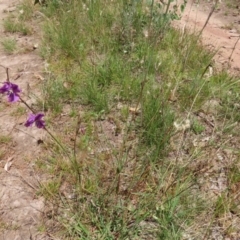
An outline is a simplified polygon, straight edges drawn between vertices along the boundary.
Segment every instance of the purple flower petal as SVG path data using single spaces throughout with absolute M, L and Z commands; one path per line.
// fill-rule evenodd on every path
M 11 83 L 11 87 L 12 91 L 16 94 L 21 92 L 21 91 L 18 85 Z
M 39 121 L 36 121 L 35 123 L 37 128 L 44 128 L 45 126 L 45 121 L 43 120 Z
M 32 125 L 34 122 L 36 126 L 38 128 L 44 128 L 45 126 L 45 122 L 42 118 L 44 117 L 44 114 L 40 113 L 36 114 L 30 114 L 28 119 L 26 123 L 25 124 L 26 127 L 28 127 Z
M 44 114 L 40 113 L 38 113 L 35 118 L 35 123 L 38 128 L 44 128 L 45 126 L 45 122 L 42 118 L 44 117 Z
M 16 102 L 18 101 L 20 97 L 19 97 L 18 93 L 22 92 L 21 91 L 18 85 L 14 84 L 10 82 L 5 82 L 3 86 L 0 89 L 0 93 L 4 94 L 5 92 L 8 96 L 8 101 L 11 102 Z
M 19 95 L 14 93 L 15 92 L 9 92 L 8 95 L 8 101 L 11 102 L 17 102 L 19 99 Z
M 37 121 L 41 120 L 44 116 L 44 114 L 40 113 L 39 113 L 35 115 L 35 120 Z
M 4 93 L 8 92 L 11 88 L 11 83 L 9 82 L 5 82 L 4 84 L 0 89 L 0 93 Z
M 28 127 L 32 125 L 34 123 L 35 119 L 35 115 L 34 114 L 30 114 L 28 118 L 26 123 L 25 124 L 26 127 Z

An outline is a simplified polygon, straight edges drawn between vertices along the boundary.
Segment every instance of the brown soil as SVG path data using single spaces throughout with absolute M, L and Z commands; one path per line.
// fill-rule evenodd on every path
M 203 41 L 204 45 L 205 45 L 212 50 L 217 50 L 215 57 L 216 65 L 221 68 L 227 68 L 231 73 L 239 74 L 240 68 L 240 40 L 239 42 L 240 34 L 240 23 L 239 19 L 240 13 L 240 3 L 233 8 L 229 8 L 226 6 L 227 0 L 220 0 L 207 24 L 202 33 Z M 201 31 L 204 25 L 207 20 L 212 8 L 214 5 L 214 1 L 201 0 L 197 1 L 189 1 L 183 14 L 181 21 L 175 23 L 183 32 L 186 29 L 197 32 Z M 232 1 L 228 0 L 228 2 Z
M 49 239 L 45 233 L 39 233 L 38 230 L 42 223 L 42 214 L 44 207 L 44 199 L 35 195 L 39 185 L 38 182 L 39 177 L 34 170 L 34 166 L 36 159 L 42 152 L 41 146 L 37 144 L 37 140 L 42 139 L 44 134 L 43 131 L 33 127 L 29 129 L 23 126 L 29 111 L 19 113 L 22 103 L 8 103 L 5 96 L 0 96 L 0 107 L 1 111 L 0 118 L 0 140 L 4 136 L 10 139 L 7 141 L 0 141 L 0 236 L 0 240 L 41 239 Z M 16 54 L 9 55 L 5 53 L 4 49 L 0 47 L 0 64 L 5 67 L 9 68 L 10 81 L 17 76 L 22 76 L 14 82 L 19 85 L 22 91 L 21 95 L 31 106 L 37 101 L 30 97 L 31 93 L 37 95 L 39 90 L 37 86 L 40 80 L 36 78 L 36 74 L 41 74 L 43 62 L 32 46 L 38 41 L 34 35 L 30 36 L 23 36 L 20 34 L 11 34 L 17 41 L 17 45 L 19 49 Z M 13 12 L 17 11 L 16 5 L 20 1 L 8 0 L 0 1 L 0 16 L 1 26 L 4 19 L 8 16 L 9 12 Z M 6 70 L 0 67 L 0 78 L 1 84 L 7 79 Z M 1 39 L 11 36 L 4 32 L 2 25 L 0 28 L 1 34 Z M 9 159 L 13 163 L 7 172 L 4 167 Z
M 43 154 L 41 146 L 37 144 L 38 140 L 44 138 L 44 132 L 34 127 L 26 129 L 24 125 L 28 111 L 21 114 L 17 113 L 21 104 L 8 104 L 5 96 L 0 96 L 0 103 L 1 115 L 0 120 L 0 136 L 10 136 L 10 142 L 0 142 L 0 240 L 54 239 L 44 232 L 39 232 L 43 222 L 44 203 L 44 199 L 36 195 L 41 177 L 34 169 L 36 159 Z M 0 52 L 0 64 L 9 68 L 10 78 L 13 79 L 18 75 L 22 76 L 15 81 L 23 91 L 23 96 L 31 106 L 37 103 L 34 96 L 32 99 L 30 94 L 39 95 L 39 86 L 42 80 L 36 76 L 42 74 L 44 64 L 37 52 L 33 47 L 39 40 L 36 34 L 24 37 L 20 34 L 14 34 L 13 37 L 17 39 L 17 44 L 26 50 L 8 56 L 1 47 Z M 222 1 L 203 32 L 203 42 L 210 47 L 219 49 L 215 59 L 218 65 L 229 68 L 229 70 L 236 72 L 240 71 L 240 41 L 236 44 L 239 34 L 238 32 L 239 24 L 236 14 L 225 16 L 226 7 L 224 2 Z M 207 3 L 204 0 L 199 8 L 195 3 L 188 3 L 182 19 L 178 25 L 182 30 L 188 27 L 199 31 L 203 27 L 206 20 L 211 9 L 212 3 Z M 20 1 L 15 0 L 2 0 L 0 3 L 0 22 L 6 17 L 10 11 L 17 11 L 16 6 Z M 6 79 L 6 72 L 4 68 L 0 68 L 0 80 L 2 84 Z M 9 171 L 4 170 L 5 163 L 10 159 L 13 161 Z M 2 26 L 0 27 L 1 35 L 6 37 L 10 35 L 5 33 Z

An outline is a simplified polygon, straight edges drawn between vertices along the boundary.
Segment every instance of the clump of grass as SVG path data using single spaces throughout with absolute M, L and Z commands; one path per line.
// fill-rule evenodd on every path
M 34 5 L 33 5 L 31 0 L 24 0 L 21 3 L 20 7 L 19 5 L 19 13 L 20 11 L 19 19 L 22 21 L 31 20 L 32 17 L 34 12 Z
M 13 33 L 21 33 L 23 35 L 29 35 L 31 32 L 30 28 L 23 22 L 21 21 L 16 20 L 18 19 L 12 19 L 14 18 L 10 17 L 5 20 L 4 21 L 3 25 L 6 32 Z
M 51 150 L 51 155 L 38 165 L 54 177 L 50 183 L 42 185 L 41 192 L 50 202 L 58 203 L 59 209 L 52 217 L 62 225 L 65 231 L 64 238 L 83 239 L 182 239 L 183 233 L 196 224 L 199 216 L 207 216 L 209 208 L 214 209 L 207 218 L 212 220 L 220 217 L 229 210 L 225 205 L 227 195 L 210 203 L 201 190 L 203 180 L 200 176 L 207 171 L 200 158 L 207 159 L 200 148 L 209 146 L 204 143 L 196 147 L 191 143 L 207 131 L 214 135 L 213 123 L 203 114 L 203 122 L 193 121 L 189 127 L 175 129 L 174 122 L 179 119 L 196 119 L 195 113 L 202 112 L 202 105 L 209 99 L 219 99 L 225 107 L 215 118 L 233 118 L 233 111 L 227 112 L 234 99 L 225 92 L 236 93 L 232 85 L 237 82 L 222 72 L 209 76 L 205 74 L 211 62 L 214 53 L 205 50 L 199 43 L 199 35 L 184 33 L 170 27 L 171 20 L 180 18 L 177 6 L 172 6 L 170 0 L 165 5 L 160 3 L 131 0 L 131 1 L 100 0 L 83 2 L 73 1 L 49 1 L 41 9 L 45 16 L 42 55 L 50 63 L 49 76 L 43 89 L 45 98 L 43 100 L 45 108 L 57 118 L 51 124 L 57 128 L 57 133 L 70 151 L 67 157 L 52 143 L 47 143 L 46 148 Z M 207 230 L 200 230 L 197 236 L 204 236 Z
M 9 136 L 5 135 L 1 135 L 0 138 L 0 143 L 2 144 L 6 144 L 8 143 L 13 139 Z
M 21 115 L 25 114 L 26 110 L 24 107 L 20 106 L 16 108 L 11 114 L 13 116 L 23 116 Z
M 204 130 L 205 129 L 203 125 L 204 124 L 202 124 L 197 120 L 195 118 L 195 121 L 194 119 L 191 127 L 192 129 L 195 134 L 201 134 Z
M 15 39 L 13 38 L 5 38 L 7 39 L 3 39 L 2 42 L 1 42 L 4 49 L 6 53 L 11 54 L 15 52 L 13 51 L 15 51 L 17 47 L 17 43 Z

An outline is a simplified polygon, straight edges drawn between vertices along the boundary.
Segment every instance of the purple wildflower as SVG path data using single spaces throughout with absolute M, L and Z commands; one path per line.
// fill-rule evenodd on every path
M 45 128 L 45 122 L 42 118 L 44 117 L 44 114 L 40 113 L 36 114 L 30 114 L 28 118 L 26 123 L 25 124 L 26 127 L 28 127 L 33 125 L 34 122 L 36 126 L 38 128 Z
M 21 91 L 18 85 L 14 84 L 10 82 L 5 82 L 3 86 L 0 89 L 0 93 L 4 94 L 5 92 L 8 96 L 8 101 L 11 102 L 17 102 L 19 99 L 19 94 L 17 94 L 21 92 Z

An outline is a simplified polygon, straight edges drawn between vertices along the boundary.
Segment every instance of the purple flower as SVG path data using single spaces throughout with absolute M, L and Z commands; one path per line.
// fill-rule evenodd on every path
M 21 92 L 21 91 L 18 85 L 14 84 L 10 82 L 5 82 L 3 86 L 0 89 L 0 93 L 5 94 L 3 93 L 7 93 L 8 97 L 8 101 L 11 102 L 17 102 L 19 99 L 19 94 L 17 94 Z
M 45 122 L 42 118 L 44 117 L 44 114 L 40 113 L 36 114 L 30 114 L 28 118 L 26 123 L 25 124 L 26 127 L 28 127 L 33 125 L 34 122 L 36 126 L 38 128 L 45 128 Z

